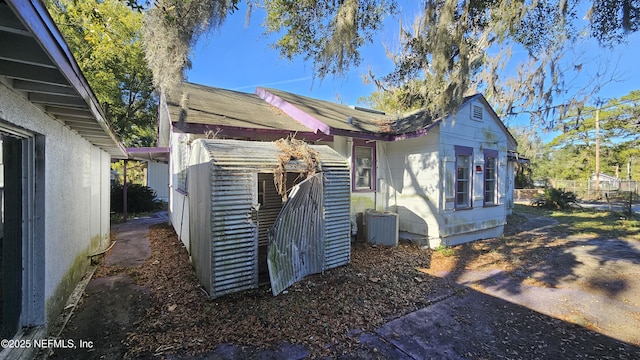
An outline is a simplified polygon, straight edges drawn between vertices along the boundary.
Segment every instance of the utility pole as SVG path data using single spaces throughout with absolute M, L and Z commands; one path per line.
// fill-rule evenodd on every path
M 600 197 L 600 175 L 599 177 L 600 171 L 600 154 L 599 131 L 599 118 L 600 102 L 598 99 L 597 104 L 595 122 L 595 150 L 596 154 L 595 163 L 595 174 L 596 172 L 595 186 L 596 198 L 599 199 Z

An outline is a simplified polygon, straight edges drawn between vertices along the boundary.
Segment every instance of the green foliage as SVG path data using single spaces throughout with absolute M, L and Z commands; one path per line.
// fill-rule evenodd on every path
M 395 17 L 400 20 L 400 31 L 397 48 L 386 48 L 396 68 L 389 74 L 370 74 L 369 79 L 378 85 L 380 92 L 365 101 L 379 104 L 381 108 L 403 111 L 416 107 L 427 107 L 434 115 L 447 113 L 458 106 L 465 95 L 480 91 L 484 93 L 501 115 L 530 114 L 532 120 L 549 128 L 553 125 L 545 122 L 552 116 L 563 115 L 572 109 L 583 106 L 591 94 L 599 90 L 605 75 L 600 71 L 590 86 L 574 96 L 568 96 L 565 72 L 579 73 L 584 65 L 578 61 L 563 69 L 561 61 L 568 49 L 572 49 L 590 32 L 580 26 L 584 15 L 577 10 L 591 4 L 590 20 L 591 34 L 605 44 L 613 44 L 623 40 L 629 33 L 638 29 L 638 0 L 617 0 L 612 2 L 603 0 L 539 0 L 531 1 L 491 0 L 468 1 L 442 0 L 425 1 L 411 26 L 402 22 L 401 2 L 396 0 L 248 0 L 249 14 L 252 7 L 261 7 L 267 12 L 263 24 L 267 34 L 277 34 L 278 38 L 273 45 L 285 58 L 292 59 L 299 56 L 312 62 L 316 75 L 321 78 L 330 75 L 343 75 L 349 68 L 362 63 L 361 48 L 372 43 L 375 34 L 381 30 L 385 17 Z M 190 66 L 189 55 L 191 48 L 201 34 L 222 24 L 228 15 L 236 10 L 239 0 L 158 0 L 146 13 L 144 36 L 148 62 L 153 70 L 155 85 L 169 93 L 174 84 L 182 80 L 184 70 Z M 527 52 L 528 57 L 518 64 L 514 76 L 504 76 L 504 70 L 514 50 Z M 566 103 L 555 102 L 559 94 L 572 99 Z
M 509 131 L 514 137 L 518 144 L 517 150 L 520 156 L 529 159 L 529 164 L 523 164 L 517 163 L 515 166 L 515 188 L 529 188 L 533 187 L 533 180 L 547 177 L 544 170 L 548 169 L 548 152 L 538 131 L 532 127 L 514 126 L 516 127 L 509 127 Z
M 399 113 L 415 110 L 427 107 L 424 94 L 428 91 L 427 85 L 425 81 L 421 79 L 414 79 L 396 88 L 395 87 L 388 90 L 382 90 L 374 92 L 369 96 L 359 99 L 359 101 L 372 108 L 383 111 L 390 114 Z
M 636 90 L 620 98 L 612 99 L 600 106 L 600 110 L 597 114 L 600 126 L 599 132 L 600 146 L 600 171 L 612 175 L 617 175 L 621 178 L 626 178 L 627 165 L 631 164 L 631 179 L 638 179 L 640 175 L 640 169 L 637 165 L 640 161 L 640 139 L 638 135 L 638 129 L 640 114 L 640 91 Z M 576 179 L 588 179 L 595 171 L 595 133 L 596 107 L 585 107 L 557 121 L 555 130 L 560 134 L 547 144 L 546 152 L 550 154 L 544 165 L 545 170 L 544 177 L 550 178 L 571 180 Z M 540 178 L 542 173 L 536 171 L 535 178 Z
M 155 143 L 157 102 L 154 92 L 151 73 L 146 64 L 144 50 L 140 38 L 143 14 L 133 10 L 122 1 L 114 0 L 47 0 L 46 5 L 54 20 L 60 29 L 71 49 L 82 71 L 103 107 L 110 123 L 126 147 L 139 146 L 151 146 Z
M 620 42 L 624 40 L 628 33 L 634 32 L 640 29 L 640 0 L 593 0 L 589 14 L 590 20 L 590 28 L 592 35 L 602 43 L 608 45 Z
M 281 53 L 283 57 L 290 59 L 300 54 L 306 59 L 312 61 L 317 74 L 322 78 L 329 74 L 342 75 L 350 66 L 359 64 L 361 60 L 359 49 L 365 44 L 370 43 L 376 31 L 380 30 L 385 16 L 395 11 L 395 0 L 355 0 L 333 1 L 291 0 L 264 0 L 263 5 L 267 13 L 264 25 L 267 33 L 277 33 L 282 34 L 280 38 L 274 45 Z
M 456 253 L 455 249 L 453 247 L 449 247 L 443 244 L 440 244 L 435 250 L 443 256 L 448 257 L 454 256 Z
M 567 209 L 576 204 L 577 199 L 575 194 L 569 191 L 565 191 L 562 189 L 558 189 L 551 187 L 545 189 L 543 194 L 540 194 L 537 198 L 532 201 L 532 205 L 545 208 L 546 209 Z
M 162 210 L 164 206 L 163 202 L 156 199 L 155 191 L 148 187 L 140 184 L 127 184 L 127 213 L 139 213 L 157 211 Z M 122 213 L 123 211 L 123 199 L 124 189 L 123 184 L 112 182 L 111 187 L 111 212 Z
M 147 179 L 146 170 L 146 162 L 127 160 L 127 183 L 145 184 Z M 113 162 L 111 164 L 111 169 L 117 172 L 119 179 L 118 183 L 123 181 L 124 177 L 124 159 L 119 161 Z

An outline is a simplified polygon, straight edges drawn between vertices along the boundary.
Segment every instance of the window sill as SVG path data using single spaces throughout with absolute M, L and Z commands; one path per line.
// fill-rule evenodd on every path
M 475 209 L 471 206 L 467 207 L 458 207 L 454 208 L 454 211 L 462 211 L 471 210 Z
M 377 191 L 374 189 L 352 189 L 351 192 L 354 193 L 373 193 Z

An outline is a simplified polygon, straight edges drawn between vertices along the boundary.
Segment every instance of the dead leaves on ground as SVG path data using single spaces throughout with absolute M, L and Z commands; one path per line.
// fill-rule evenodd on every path
M 268 286 L 211 300 L 199 285 L 186 251 L 169 226 L 157 226 L 150 229 L 152 256 L 137 272 L 137 284 L 150 288 L 152 293 L 152 307 L 136 331 L 128 336 L 127 345 L 132 356 L 180 352 L 192 354 L 207 352 L 224 343 L 269 348 L 283 341 L 304 346 L 315 356 L 348 352 L 350 348 L 358 346 L 356 334 L 374 329 L 389 320 L 428 305 L 427 296 L 441 285 L 440 280 L 415 270 L 428 267 L 430 251 L 410 246 L 400 246 L 396 248 L 376 247 L 360 244 L 353 246 L 350 264 L 324 273 L 310 276 L 295 284 L 285 293 L 273 298 Z
M 451 284 L 439 278 L 443 273 L 459 271 L 465 269 L 502 268 L 508 271 L 518 268 L 517 259 L 523 258 L 530 263 L 545 256 L 545 240 L 534 236 L 513 238 L 507 237 L 492 239 L 455 246 L 454 256 L 446 256 L 438 252 L 404 245 L 393 248 L 357 244 L 352 247 L 351 264 L 306 278 L 288 289 L 286 294 L 273 297 L 268 286 L 211 300 L 199 284 L 185 249 L 170 226 L 154 226 L 150 233 L 152 255 L 142 267 L 130 271 L 138 284 L 152 290 L 152 307 L 135 332 L 129 335 L 126 344 L 132 357 L 152 354 L 179 353 L 197 354 L 207 352 L 224 343 L 269 348 L 284 341 L 294 344 L 301 344 L 311 352 L 312 356 L 335 355 L 349 351 L 358 346 L 357 334 L 372 330 L 390 320 L 428 305 L 430 295 L 444 291 Z M 122 270 L 109 268 L 100 270 L 103 275 Z

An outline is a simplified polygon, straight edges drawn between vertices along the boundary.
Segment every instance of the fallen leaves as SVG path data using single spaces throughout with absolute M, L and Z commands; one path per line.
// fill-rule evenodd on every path
M 185 248 L 169 226 L 154 226 L 150 233 L 152 255 L 142 267 L 137 269 L 135 278 L 139 285 L 152 289 L 152 307 L 134 333 L 129 334 L 126 344 L 132 357 L 142 357 L 155 354 L 182 353 L 193 354 L 204 353 L 221 344 L 228 343 L 266 348 L 275 346 L 283 341 L 303 345 L 314 356 L 339 355 L 359 346 L 356 334 L 373 330 L 387 321 L 428 305 L 427 296 L 443 285 L 441 279 L 428 276 L 415 269 L 429 267 L 431 251 L 412 246 L 402 245 L 395 248 L 373 247 L 363 244 L 353 245 L 350 264 L 324 273 L 310 276 L 295 284 L 285 293 L 273 297 L 268 286 L 211 300 L 199 284 Z

